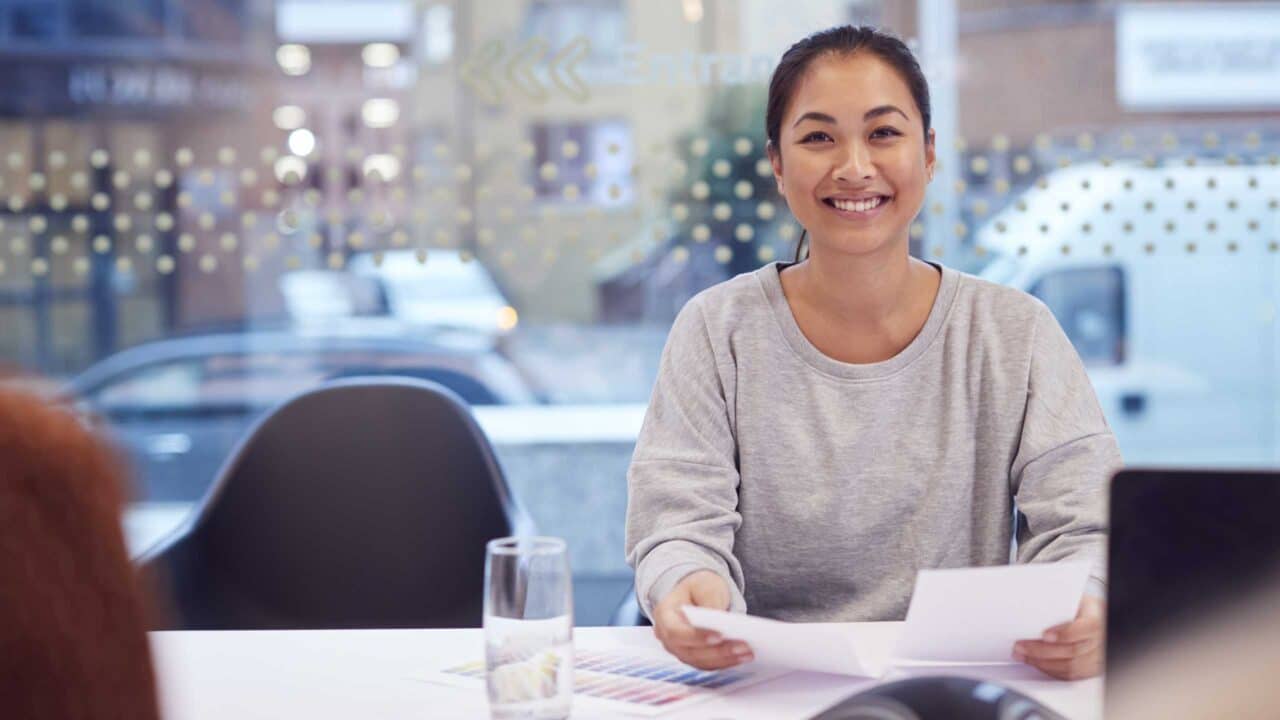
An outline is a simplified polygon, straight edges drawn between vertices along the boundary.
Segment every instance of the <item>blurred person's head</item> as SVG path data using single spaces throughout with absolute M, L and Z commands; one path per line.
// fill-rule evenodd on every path
M 910 225 L 920 210 L 935 165 L 935 147 L 927 82 L 915 57 L 900 39 L 870 27 L 841 26 L 814 34 L 794 44 L 782 57 L 770 81 L 766 113 L 767 150 L 779 191 L 809 238 L 810 256 L 867 255 L 907 252 Z
M 145 720 L 158 717 L 143 598 L 124 543 L 121 525 L 123 477 L 114 454 L 91 434 L 72 413 L 51 406 L 29 393 L 0 383 L 0 717 L 19 719 L 123 718 Z

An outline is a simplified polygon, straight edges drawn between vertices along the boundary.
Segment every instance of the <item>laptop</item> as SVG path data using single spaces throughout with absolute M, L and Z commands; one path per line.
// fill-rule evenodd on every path
M 1234 604 L 1273 587 L 1280 577 L 1280 471 L 1126 469 L 1116 474 L 1111 485 L 1106 653 L 1107 661 L 1107 698 L 1112 698 L 1114 677 L 1122 675 L 1161 642 L 1177 642 L 1188 628 L 1228 611 Z

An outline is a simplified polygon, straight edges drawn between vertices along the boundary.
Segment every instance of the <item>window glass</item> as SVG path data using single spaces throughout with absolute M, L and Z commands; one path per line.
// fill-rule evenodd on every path
M 240 45 L 244 40 L 246 32 L 246 0 L 178 0 L 175 4 L 182 17 L 182 33 L 185 37 L 198 41 L 214 42 L 226 46 Z
M 153 406 L 174 406 L 195 404 L 200 399 L 203 374 L 201 364 L 195 360 L 159 364 L 141 369 L 106 385 L 94 392 L 91 397 L 97 407 L 108 412 L 115 409 L 134 408 Z
M 59 29 L 59 9 L 56 4 L 49 2 L 30 2 L 17 4 L 9 10 L 9 25 L 12 33 L 15 37 L 27 39 L 45 39 L 53 37 Z
M 1033 285 L 1030 292 L 1044 302 L 1053 313 L 1086 365 L 1117 365 L 1123 362 L 1125 339 L 1124 280 L 1122 271 L 1115 267 L 1101 267 L 1057 271 L 1046 275 Z
M 159 37 L 164 33 L 165 5 L 164 0 L 81 0 L 69 4 L 72 30 L 79 36 L 93 38 L 136 38 Z
M 590 66 L 600 66 L 610 62 L 612 50 L 627 40 L 626 18 L 624 4 L 621 0 L 534 0 L 529 3 L 523 30 L 524 38 L 545 43 L 552 48 L 563 48 L 577 42 L 584 43 L 586 64 Z
M 598 122 L 562 124 L 538 123 L 533 126 L 533 141 L 535 149 L 535 185 L 538 197 L 547 200 L 602 206 L 622 204 L 631 200 L 632 182 L 628 170 L 632 162 L 631 134 L 626 122 L 603 120 Z
M 802 228 L 779 195 L 765 149 L 764 118 L 770 74 L 789 44 L 812 32 L 849 21 L 874 23 L 906 39 L 929 78 L 938 165 L 920 212 L 905 229 L 913 255 L 1035 294 L 1050 306 L 1087 366 L 1102 408 L 1130 464 L 1280 464 L 1280 288 L 1280 84 L 1254 69 L 1280 40 L 1280 13 L 1268 3 L 804 0 L 536 0 L 0 0 L 0 365 L 17 366 L 42 388 L 96 385 L 138 482 L 138 503 L 195 503 L 232 447 L 272 404 L 336 376 L 400 374 L 440 381 L 471 402 L 513 486 L 543 531 L 570 541 L 586 622 L 603 622 L 629 585 L 622 547 L 626 471 L 672 320 L 690 298 L 714 284 L 794 256 Z

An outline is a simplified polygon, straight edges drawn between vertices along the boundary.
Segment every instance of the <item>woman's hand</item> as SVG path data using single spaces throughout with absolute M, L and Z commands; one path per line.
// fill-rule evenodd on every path
M 1087 594 L 1082 600 L 1075 620 L 1047 629 L 1040 640 L 1021 640 L 1014 644 L 1013 657 L 1032 666 L 1053 677 L 1064 680 L 1075 680 L 1092 677 L 1101 673 L 1103 667 L 1105 602 Z
M 725 581 L 713 571 L 701 570 L 684 577 L 654 609 L 653 617 L 655 634 L 665 648 L 682 662 L 704 670 L 718 670 L 751 661 L 753 656 L 749 647 L 741 641 L 727 641 L 715 632 L 695 628 L 688 621 L 681 608 L 685 605 L 727 610 L 730 604 L 730 591 Z

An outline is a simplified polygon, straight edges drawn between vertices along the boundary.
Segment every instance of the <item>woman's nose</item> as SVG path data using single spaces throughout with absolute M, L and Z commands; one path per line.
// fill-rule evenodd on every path
M 834 172 L 837 180 L 854 181 L 869 178 L 874 174 L 874 168 L 870 152 L 864 143 L 858 142 L 848 143 Z

